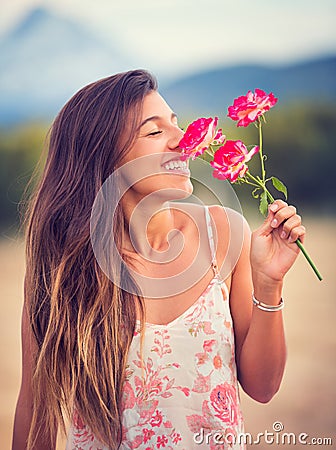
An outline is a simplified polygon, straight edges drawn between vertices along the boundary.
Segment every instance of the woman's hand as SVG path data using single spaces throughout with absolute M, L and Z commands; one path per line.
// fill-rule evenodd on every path
M 253 273 L 271 282 L 281 282 L 284 276 L 294 263 L 299 252 L 299 248 L 295 242 L 299 238 L 302 243 L 305 235 L 305 229 L 301 222 L 301 217 L 297 214 L 294 206 L 290 206 L 282 200 L 277 200 L 270 205 L 268 215 L 263 224 L 256 230 L 252 234 L 250 260 Z

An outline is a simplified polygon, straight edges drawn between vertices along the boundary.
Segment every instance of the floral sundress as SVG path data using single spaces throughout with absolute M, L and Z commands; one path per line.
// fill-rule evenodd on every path
M 240 439 L 244 432 L 242 415 L 240 408 L 235 355 L 233 325 L 230 311 L 228 290 L 217 269 L 213 236 L 208 206 L 205 212 L 214 276 L 201 296 L 180 316 L 166 325 L 146 324 L 142 363 L 140 356 L 140 334 L 138 325 L 129 351 L 127 377 L 123 392 L 123 437 L 120 450 L 138 449 L 143 450 L 199 450 L 204 449 L 217 450 L 232 449 L 236 450 L 245 448 Z M 108 450 L 94 436 L 75 411 L 67 442 L 66 450 Z

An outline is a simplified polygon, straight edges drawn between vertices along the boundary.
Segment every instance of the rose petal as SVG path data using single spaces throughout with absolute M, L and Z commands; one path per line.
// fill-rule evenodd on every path
M 213 118 L 200 118 L 193 122 L 188 126 L 186 131 L 183 137 L 179 142 L 179 146 L 182 150 L 182 155 L 183 159 L 191 158 L 194 159 L 204 153 L 204 152 L 217 138 L 222 140 L 222 135 L 221 130 L 216 129 L 218 121 L 218 117 Z
M 249 90 L 246 96 L 241 96 L 235 99 L 232 106 L 229 106 L 228 111 L 228 116 L 233 120 L 238 121 L 236 126 L 242 126 L 246 127 L 251 123 L 255 121 L 268 110 L 275 105 L 278 99 L 274 97 L 273 93 L 267 94 L 261 89 L 255 89 L 255 93 Z

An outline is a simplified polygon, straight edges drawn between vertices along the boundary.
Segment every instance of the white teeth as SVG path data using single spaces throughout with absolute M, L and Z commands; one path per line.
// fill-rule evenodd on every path
M 166 170 L 181 169 L 186 169 L 187 167 L 187 163 L 184 161 L 174 160 L 176 161 L 171 161 L 164 165 L 164 167 Z

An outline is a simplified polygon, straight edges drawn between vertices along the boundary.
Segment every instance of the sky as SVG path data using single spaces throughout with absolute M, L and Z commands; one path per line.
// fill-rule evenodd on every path
M 118 44 L 123 51 L 157 74 L 165 76 L 181 75 L 208 68 L 242 63 L 283 64 L 336 53 L 336 0 L 330 0 L 201 0 L 27 0 L 1 0 L 0 35 L 4 35 L 12 27 L 32 8 L 42 5 L 65 16 L 79 20 L 97 33 Z

